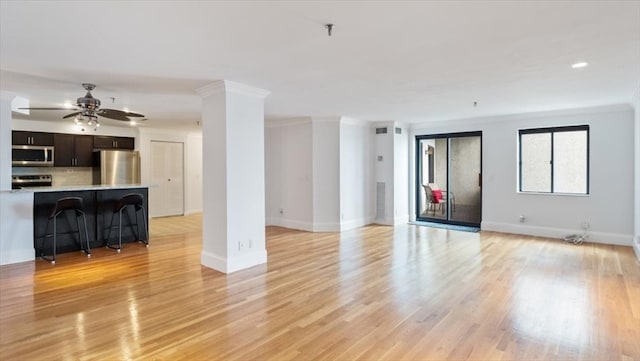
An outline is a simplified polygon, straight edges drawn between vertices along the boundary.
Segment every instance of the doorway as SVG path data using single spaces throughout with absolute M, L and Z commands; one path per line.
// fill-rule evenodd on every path
M 153 186 L 149 188 L 149 208 L 151 217 L 159 217 L 179 215 L 184 215 L 184 161 L 183 152 L 184 144 L 180 142 L 151 141 L 151 183 Z
M 479 227 L 481 222 L 482 178 L 482 132 L 466 132 L 444 134 L 416 136 L 416 171 L 416 220 L 425 221 Z

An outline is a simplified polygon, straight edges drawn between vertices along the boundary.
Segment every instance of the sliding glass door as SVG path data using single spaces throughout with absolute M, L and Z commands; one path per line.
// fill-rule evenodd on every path
M 481 132 L 470 132 L 466 133 L 458 133 L 416 136 L 417 161 L 416 184 L 417 220 L 427 221 L 475 226 L 479 226 L 481 221 L 481 171 L 482 167 L 481 146 Z

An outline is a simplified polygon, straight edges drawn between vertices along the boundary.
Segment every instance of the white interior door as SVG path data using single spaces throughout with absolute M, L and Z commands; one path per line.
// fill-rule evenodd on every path
M 151 184 L 156 186 L 149 187 L 149 201 L 150 215 L 153 217 L 180 215 L 184 214 L 184 188 L 183 143 L 171 142 L 151 141 Z

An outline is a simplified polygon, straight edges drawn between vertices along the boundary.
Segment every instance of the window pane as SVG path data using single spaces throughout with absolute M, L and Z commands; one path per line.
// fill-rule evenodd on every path
M 587 131 L 573 131 L 571 132 L 558 132 L 554 133 L 554 192 L 565 193 L 587 193 Z
M 539 133 L 535 134 L 521 134 L 521 191 L 546 192 L 551 192 L 551 133 Z

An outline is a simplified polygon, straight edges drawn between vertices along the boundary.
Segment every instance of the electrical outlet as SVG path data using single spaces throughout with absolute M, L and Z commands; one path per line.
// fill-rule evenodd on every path
M 279 213 L 281 214 L 285 213 L 284 212 L 283 208 L 280 208 Z
M 252 241 L 250 238 L 248 241 L 248 248 L 252 248 Z
M 238 244 L 238 250 L 241 251 L 244 249 L 244 245 L 242 241 L 239 241 Z
M 524 215 L 520 215 L 519 217 L 519 221 L 520 223 L 524 223 L 525 221 L 525 217 Z
M 583 220 L 582 225 L 582 229 L 584 230 L 588 230 L 590 227 L 590 222 L 586 220 Z

